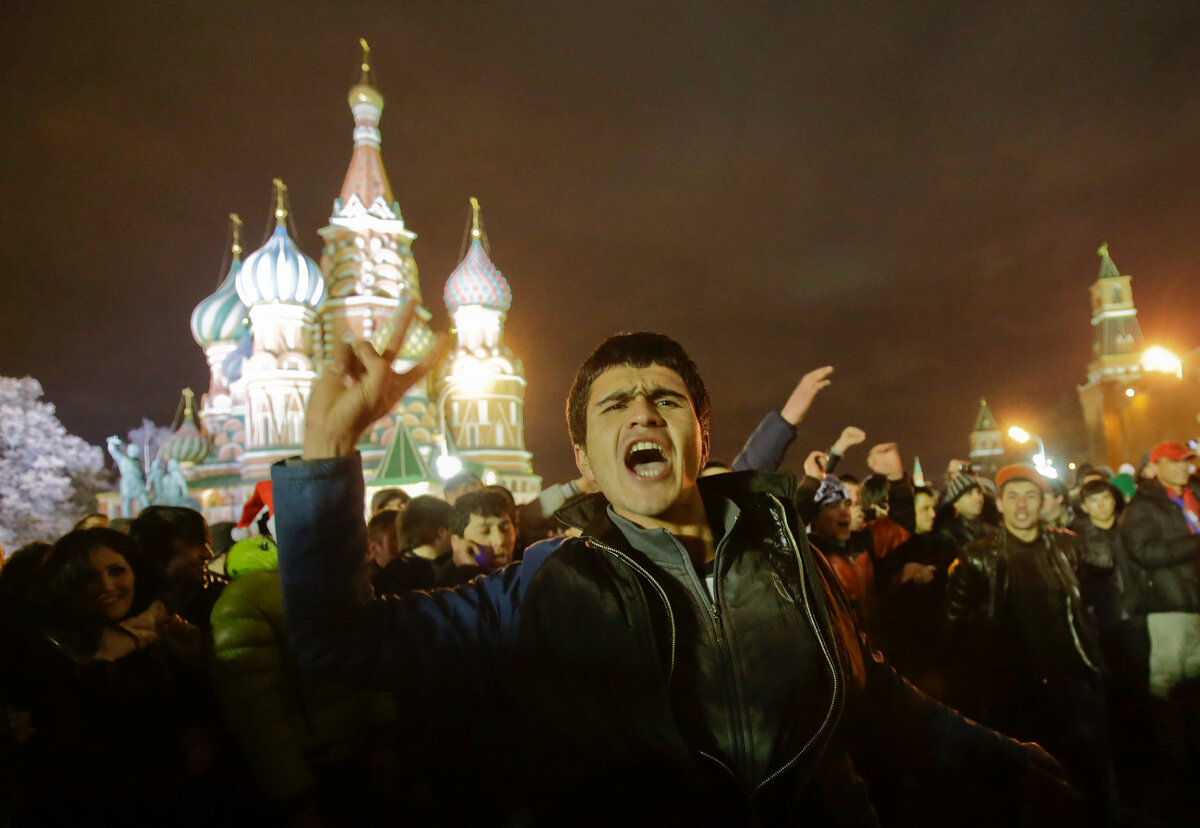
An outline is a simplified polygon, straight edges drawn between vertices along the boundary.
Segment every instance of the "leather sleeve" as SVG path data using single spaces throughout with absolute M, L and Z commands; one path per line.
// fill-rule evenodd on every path
M 851 719 L 855 741 L 889 766 L 908 769 L 915 767 L 975 780 L 985 778 L 999 785 L 1008 785 L 1023 779 L 1029 768 L 1027 753 L 1020 743 L 972 721 L 922 693 L 902 678 L 880 653 L 870 650 L 864 642 L 865 684 Z
M 1193 535 L 1188 532 L 1186 524 L 1181 514 L 1177 531 L 1173 532 L 1164 515 L 1152 503 L 1134 500 L 1127 508 L 1120 522 L 1120 533 L 1123 545 L 1130 558 L 1141 567 L 1149 570 L 1172 566 L 1195 560 L 1200 549 L 1200 535 Z
M 960 556 L 951 564 L 946 592 L 945 617 L 947 627 L 952 628 L 973 620 L 978 614 L 979 608 L 986 592 L 986 576 L 972 560 L 965 556 Z

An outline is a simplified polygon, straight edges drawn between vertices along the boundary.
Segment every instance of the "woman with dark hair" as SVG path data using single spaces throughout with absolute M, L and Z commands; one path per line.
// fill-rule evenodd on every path
M 53 546 L 42 568 L 40 582 L 41 636 L 14 690 L 14 702 L 30 712 L 33 734 L 23 749 L 24 795 L 16 824 L 48 824 L 68 819 L 143 824 L 153 819 L 182 824 L 195 814 L 184 784 L 192 756 L 187 748 L 197 740 L 188 728 L 195 723 L 196 689 L 203 684 L 205 651 L 199 631 L 168 613 L 158 596 L 153 570 L 145 565 L 131 537 L 104 527 L 69 532 Z

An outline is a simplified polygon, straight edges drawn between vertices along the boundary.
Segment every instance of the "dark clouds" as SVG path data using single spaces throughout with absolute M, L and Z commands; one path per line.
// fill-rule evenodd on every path
M 836 380 L 806 424 L 804 446 L 827 445 L 848 421 L 921 454 L 929 469 L 962 452 L 981 395 L 1003 420 L 1021 418 L 1055 447 L 1079 442 L 1074 386 L 1081 381 L 1090 343 L 1086 291 L 1099 265 L 1093 251 L 1106 239 L 1122 272 L 1130 273 L 1147 336 L 1178 348 L 1196 346 L 1200 105 L 1200 8 L 1192 3 L 433 3 L 229 3 L 24 4 L 5 13 L 0 234 L 6 267 L 0 373 L 38 376 L 69 427 L 93 440 L 173 413 L 181 386 L 203 387 L 208 371 L 187 330 L 189 312 L 219 279 L 227 212 L 241 212 L 252 248 L 266 228 L 272 177 L 288 181 L 300 243 L 312 256 L 349 158 L 351 123 L 344 96 L 355 76 L 358 36 L 371 40 L 384 96 L 384 159 L 411 230 L 427 305 L 444 321 L 441 287 L 459 252 L 469 195 L 481 198 L 495 260 L 511 281 L 515 302 L 507 333 L 529 376 L 528 439 L 541 472 L 554 479 L 570 473 L 560 402 L 573 369 L 600 338 L 614 330 L 647 327 L 677 335 L 693 352 L 711 385 L 716 407 L 714 452 L 728 459 L 765 409 L 779 405 L 804 369 L 832 362 Z

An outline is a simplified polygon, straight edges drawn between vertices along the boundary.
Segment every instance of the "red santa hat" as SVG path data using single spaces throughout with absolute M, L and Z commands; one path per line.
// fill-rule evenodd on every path
M 237 524 L 237 528 L 248 528 L 262 512 L 265 508 L 269 514 L 273 514 L 273 493 L 271 480 L 257 481 L 252 495 L 245 505 L 240 519 Z

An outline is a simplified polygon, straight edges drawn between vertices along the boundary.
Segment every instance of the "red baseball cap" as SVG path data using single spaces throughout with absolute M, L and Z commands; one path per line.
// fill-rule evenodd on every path
M 1000 469 L 994 479 L 995 484 L 998 492 L 1008 482 L 1019 479 L 1033 482 L 1044 492 L 1048 491 L 1048 487 L 1044 478 L 1033 466 L 1026 464 L 1011 464 Z
M 1166 441 L 1155 445 L 1151 451 L 1150 456 L 1150 462 L 1156 462 L 1161 459 L 1180 460 L 1196 456 L 1196 452 L 1190 449 L 1185 445 L 1177 441 Z

